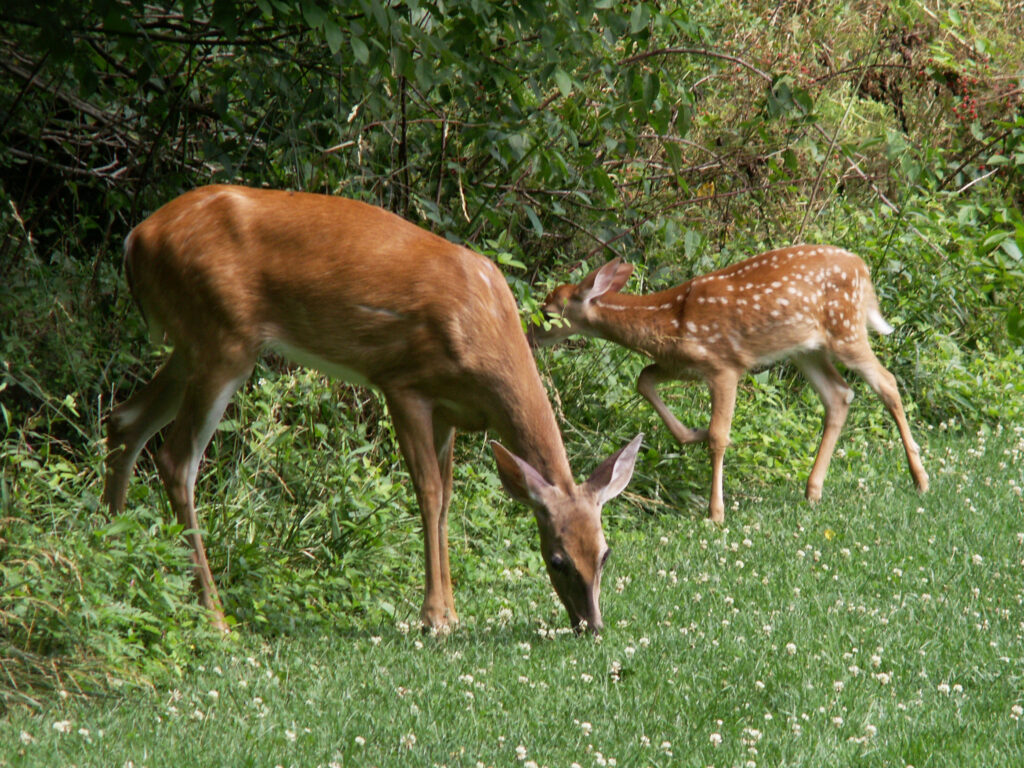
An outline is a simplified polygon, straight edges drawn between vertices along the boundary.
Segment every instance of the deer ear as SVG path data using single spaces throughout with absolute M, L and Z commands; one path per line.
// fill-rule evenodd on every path
M 632 264 L 622 262 L 621 258 L 615 258 L 592 272 L 579 285 L 579 298 L 585 302 L 590 302 L 607 293 L 619 291 L 628 280 L 634 268 Z
M 494 454 L 499 476 L 503 486 L 511 497 L 538 510 L 546 509 L 545 501 L 553 487 L 531 465 L 510 452 L 496 441 L 491 441 L 491 447 Z
M 602 505 L 622 492 L 630 481 L 635 467 L 635 463 L 642 440 L 644 434 L 640 433 L 633 440 L 602 463 L 592 474 L 586 482 L 586 487 L 594 494 L 598 504 Z

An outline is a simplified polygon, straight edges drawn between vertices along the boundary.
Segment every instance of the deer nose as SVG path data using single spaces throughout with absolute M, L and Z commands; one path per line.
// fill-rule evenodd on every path
M 596 636 L 600 634 L 603 627 L 603 622 L 598 600 L 596 595 L 589 595 L 587 601 L 585 616 L 587 630 Z

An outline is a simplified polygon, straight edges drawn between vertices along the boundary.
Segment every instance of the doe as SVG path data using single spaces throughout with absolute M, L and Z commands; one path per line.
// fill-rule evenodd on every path
M 125 269 L 132 293 L 156 340 L 169 339 L 174 351 L 148 384 L 112 412 L 107 423 L 108 458 L 103 499 L 113 514 L 123 512 L 132 466 L 150 436 L 174 421 L 155 460 L 172 507 L 192 546 L 196 588 L 218 627 L 227 628 L 200 534 L 193 492 L 201 458 L 231 396 L 249 376 L 263 347 L 272 346 L 290 359 L 350 381 L 373 385 L 383 392 L 414 487 L 423 522 L 426 580 L 421 616 L 424 626 L 441 629 L 457 621 L 449 565 L 447 534 L 455 429 L 493 429 L 512 450 L 492 442 L 499 476 L 509 494 L 532 507 L 540 532 L 540 548 L 551 580 L 575 629 L 601 630 L 600 577 L 609 552 L 601 524 L 601 506 L 622 491 L 632 475 L 641 435 L 610 457 L 581 485 L 575 484 L 557 424 L 522 329 L 513 296 L 496 264 L 373 205 L 330 196 L 229 186 L 209 186 L 187 192 L 157 210 L 130 233 L 125 244 Z

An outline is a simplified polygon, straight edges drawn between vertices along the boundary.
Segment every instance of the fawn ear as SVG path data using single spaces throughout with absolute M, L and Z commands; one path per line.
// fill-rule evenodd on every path
M 640 433 L 633 440 L 602 463 L 592 474 L 586 482 L 586 487 L 594 494 L 599 506 L 618 495 L 625 489 L 633 474 L 635 463 L 644 433 Z
M 632 264 L 622 262 L 621 258 L 615 258 L 589 274 L 579 285 L 579 298 L 583 301 L 588 303 L 607 293 L 617 292 L 626 284 L 634 268 Z
M 538 511 L 546 509 L 546 500 L 554 487 L 529 464 L 506 449 L 496 441 L 491 441 L 491 447 L 495 458 L 499 476 L 503 486 L 512 498 L 524 503 Z

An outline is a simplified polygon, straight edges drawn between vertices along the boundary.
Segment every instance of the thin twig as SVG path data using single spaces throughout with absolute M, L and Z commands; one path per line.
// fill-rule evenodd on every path
M 704 48 L 672 47 L 651 50 L 643 52 L 619 61 L 618 65 L 629 65 L 653 57 L 667 55 L 694 55 L 720 59 L 732 62 L 752 71 L 767 82 L 772 82 L 773 78 L 770 74 L 765 72 L 739 57 Z

